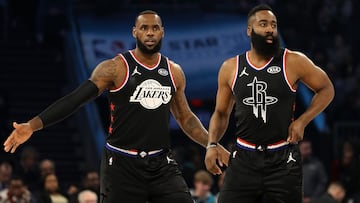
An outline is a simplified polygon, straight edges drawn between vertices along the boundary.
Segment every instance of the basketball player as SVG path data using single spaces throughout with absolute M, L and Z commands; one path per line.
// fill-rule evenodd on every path
M 214 174 L 222 173 L 216 162 L 219 158 L 217 150 L 219 141 L 227 128 L 230 114 L 235 103 L 236 134 L 237 140 L 235 149 L 231 155 L 223 186 L 220 192 L 219 203 L 242 202 L 250 203 L 257 202 L 286 203 L 291 202 L 298 203 L 302 202 L 302 174 L 300 154 L 296 143 L 302 139 L 305 126 L 329 104 L 334 95 L 333 85 L 326 74 L 302 53 L 280 48 L 277 27 L 277 20 L 271 8 L 266 5 L 260 5 L 253 8 L 248 15 L 247 35 L 251 38 L 251 49 L 245 53 L 229 59 L 224 62 L 219 72 L 218 81 L 218 88 L 215 112 L 212 116 L 209 128 L 209 145 L 205 159 L 207 169 Z M 309 107 L 300 117 L 294 120 L 293 115 L 296 91 L 299 80 L 313 90 L 315 94 Z
M 141 203 L 149 202 L 154 203 L 193 203 L 192 199 L 186 184 L 175 162 L 169 153 L 170 144 L 169 127 L 169 121 L 170 111 L 186 134 L 192 139 L 203 146 L 207 146 L 208 140 L 207 132 L 198 119 L 191 111 L 186 100 L 184 92 L 185 86 L 185 76 L 180 66 L 159 53 L 164 33 L 161 19 L 155 11 L 145 11 L 137 15 L 132 33 L 136 41 L 136 48 L 119 55 L 112 59 L 101 62 L 93 72 L 89 80 L 85 82 L 73 92 L 56 102 L 44 111 L 26 123 L 14 123 L 14 130 L 4 144 L 4 150 L 14 152 L 18 146 L 30 138 L 34 132 L 62 120 L 85 103 L 105 91 L 109 91 L 108 95 L 110 103 L 111 122 L 101 165 L 101 202 L 106 203 L 122 202 Z M 223 162 L 227 164 L 229 153 L 223 148 L 219 148 L 218 152 Z

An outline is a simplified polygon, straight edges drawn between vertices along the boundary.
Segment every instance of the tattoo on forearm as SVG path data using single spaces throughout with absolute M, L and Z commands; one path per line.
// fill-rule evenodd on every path
M 199 128 L 199 123 L 197 119 L 193 117 L 191 118 L 188 120 L 187 119 L 186 126 L 188 131 L 191 132 L 196 128 Z
M 206 130 L 203 128 L 199 120 L 195 117 L 190 117 L 186 122 L 186 131 L 190 134 L 191 134 L 192 139 L 204 146 L 206 145 L 208 139 L 207 138 Z

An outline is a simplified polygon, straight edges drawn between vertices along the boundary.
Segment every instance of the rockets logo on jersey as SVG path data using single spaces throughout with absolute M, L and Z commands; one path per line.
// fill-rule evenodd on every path
M 162 105 L 162 104 L 166 104 L 170 101 L 172 96 L 171 93 L 171 87 L 169 86 L 163 86 L 157 81 L 153 79 L 149 79 L 144 81 L 139 85 L 138 85 L 130 98 L 130 102 L 137 102 L 141 104 L 144 108 L 149 109 L 155 109 Z
M 253 82 L 246 85 L 250 87 L 251 87 L 252 96 L 247 98 L 243 99 L 243 103 L 246 105 L 252 106 L 253 110 L 253 113 L 257 119 L 259 116 L 259 111 L 260 109 L 261 117 L 266 124 L 267 120 L 266 116 L 267 112 L 267 106 L 270 105 L 275 104 L 278 100 L 276 97 L 268 96 L 266 91 L 267 89 L 267 83 L 263 81 L 258 81 L 256 76 L 255 78 L 254 76 Z

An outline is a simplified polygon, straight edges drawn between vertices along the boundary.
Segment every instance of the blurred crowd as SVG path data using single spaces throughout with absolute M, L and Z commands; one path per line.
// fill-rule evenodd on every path
M 336 96 L 330 107 L 325 111 L 330 130 L 326 138 L 331 145 L 338 146 L 338 153 L 329 150 L 324 153 L 332 160 L 325 161 L 314 153 L 322 149 L 313 150 L 321 141 L 307 137 L 300 145 L 304 165 L 303 169 L 304 177 L 304 203 L 315 202 L 313 203 L 330 202 L 329 198 L 335 202 L 342 202 L 353 203 L 360 202 L 360 141 L 358 131 L 342 139 L 334 139 L 334 126 L 340 122 L 356 122 L 359 126 L 360 114 L 360 63 L 358 59 L 360 43 L 360 30 L 355 26 L 360 25 L 360 2 L 353 0 L 294 0 L 290 1 L 270 0 L 253 1 L 249 0 L 199 0 L 195 1 L 163 0 L 120 1 L 111 0 L 101 1 L 94 0 L 90 1 L 73 0 L 82 5 L 86 2 L 95 4 L 97 8 L 104 8 L 111 5 L 118 5 L 120 10 L 139 7 L 144 8 L 149 7 L 153 9 L 158 7 L 163 10 L 195 9 L 204 12 L 231 12 L 245 15 L 257 3 L 267 3 L 272 6 L 278 17 L 278 22 L 281 35 L 286 45 L 290 49 L 302 51 L 327 72 L 334 84 L 336 92 Z M 21 202 L 95 202 L 99 200 L 99 174 L 97 170 L 84 171 L 82 181 L 69 184 L 62 184 L 56 173 L 56 162 L 38 154 L 35 148 L 29 147 L 22 150 L 18 160 L 4 158 L 0 158 L 0 203 Z M 66 26 L 65 19 L 65 6 L 57 0 L 50 4 L 45 0 L 28 0 L 25 7 L 22 1 L 13 1 L 0 0 L 0 24 L 1 40 L 8 39 L 12 30 L 25 30 L 33 35 L 26 35 L 31 40 L 39 42 L 56 42 L 51 44 L 57 46 Z M 204 150 L 197 146 L 192 144 L 174 147 L 174 152 L 188 184 L 192 188 L 191 192 L 196 203 L 211 203 L 216 202 L 216 197 L 223 180 L 223 176 L 214 177 L 205 171 L 203 162 Z M 6 116 L 6 95 L 0 95 L 0 111 L 1 117 Z M 1 121 L 0 125 L 2 133 L 6 122 Z M 334 150 L 333 146 L 325 148 Z M 112 11 L 117 12 L 113 6 Z M 340 142 L 332 144 L 335 140 Z
M 81 181 L 68 184 L 63 184 L 56 173 L 56 163 L 52 160 L 45 158 L 40 159 L 39 152 L 33 147 L 27 146 L 22 149 L 19 160 L 15 159 L 12 157 L 4 155 L 0 157 L 0 203 L 82 203 L 95 203 L 99 201 L 100 185 L 99 174 L 97 170 L 90 170 L 84 171 Z

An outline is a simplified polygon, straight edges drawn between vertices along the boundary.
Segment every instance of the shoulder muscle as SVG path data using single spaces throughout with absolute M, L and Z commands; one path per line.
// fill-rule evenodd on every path
M 321 68 L 316 65 L 306 56 L 303 53 L 294 51 L 289 51 L 286 57 L 286 64 L 289 74 L 291 74 L 290 77 L 294 78 L 296 81 L 299 80 L 306 84 L 309 87 L 314 90 L 317 90 L 331 83 L 327 75 Z
M 126 73 L 127 69 L 125 63 L 121 57 L 118 56 L 114 58 L 102 61 L 103 62 L 99 63 L 92 73 L 90 80 L 94 82 L 102 92 L 106 89 L 109 89 L 115 87 L 119 82 L 117 81 L 123 81 L 126 76 Z
M 218 81 L 219 85 L 229 85 L 231 88 L 231 85 L 233 81 L 233 79 L 236 73 L 237 63 L 237 57 L 233 57 L 224 61 L 219 71 L 218 77 Z
M 299 78 L 300 79 L 310 71 L 312 71 L 316 69 L 320 69 L 319 70 L 321 69 L 313 63 L 306 55 L 300 52 L 296 51 L 291 51 L 289 50 L 286 57 L 286 61 L 287 67 L 289 67 L 293 73 L 295 73 L 298 79 Z
M 186 81 L 185 75 L 180 65 L 172 61 L 169 61 L 169 63 L 170 67 L 169 67 L 171 72 L 172 72 L 174 79 L 174 80 L 176 87 L 178 90 L 185 89 Z

